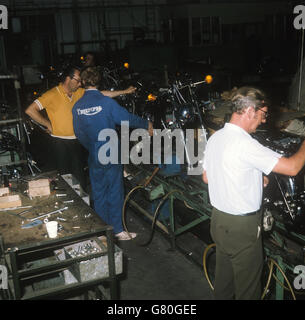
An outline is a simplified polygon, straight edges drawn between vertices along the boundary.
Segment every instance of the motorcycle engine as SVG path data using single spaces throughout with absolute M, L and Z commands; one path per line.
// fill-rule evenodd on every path
M 269 184 L 264 191 L 263 207 L 265 216 L 271 212 L 274 219 L 283 223 L 288 231 L 293 231 L 305 234 L 305 201 L 304 178 L 305 171 L 304 168 L 295 176 L 286 176 L 274 173 L 272 173 L 268 176 L 269 180 Z M 303 137 L 283 132 L 256 131 L 252 136 L 265 146 L 281 154 L 286 157 L 289 157 L 295 153 L 299 148 L 303 140 Z

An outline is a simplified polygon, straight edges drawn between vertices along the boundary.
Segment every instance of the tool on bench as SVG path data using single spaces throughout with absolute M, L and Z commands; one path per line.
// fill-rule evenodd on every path
M 28 229 L 42 224 L 42 221 L 40 220 L 36 220 L 34 221 L 33 221 L 25 225 L 21 225 L 23 226 L 20 228 L 24 229 Z
M 40 215 L 35 218 L 29 219 L 30 221 L 34 221 L 43 217 L 46 217 L 56 213 L 61 213 L 63 211 L 68 209 L 68 207 L 65 207 L 60 209 L 44 214 Z

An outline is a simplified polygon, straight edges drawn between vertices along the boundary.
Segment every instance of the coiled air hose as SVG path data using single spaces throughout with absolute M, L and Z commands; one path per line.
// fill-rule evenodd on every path
M 122 222 L 124 229 L 127 233 L 131 239 L 133 239 L 130 234 L 127 228 L 125 219 L 126 205 L 132 193 L 138 189 L 142 189 L 146 188 L 142 185 L 139 185 L 135 187 L 126 195 L 124 202 L 122 210 Z
M 182 193 L 180 190 L 172 190 L 169 192 L 162 198 L 154 212 L 153 217 L 151 228 L 151 232 L 148 240 L 140 245 L 141 246 L 145 246 L 149 244 L 152 240 L 156 223 L 157 223 L 157 219 L 159 214 L 160 208 L 170 195 L 177 192 Z M 137 190 L 145 188 L 145 186 L 141 185 L 137 185 L 139 186 L 134 187 L 127 195 L 124 202 L 122 213 L 122 220 L 123 226 L 125 231 L 130 235 L 127 228 L 125 220 L 126 210 L 126 205 L 132 193 Z
M 145 188 L 150 182 L 159 170 L 161 168 L 157 167 L 156 167 L 153 172 L 151 176 L 147 179 L 143 185 L 139 185 L 130 190 L 128 194 L 126 196 L 123 204 L 122 213 L 122 222 L 124 230 L 125 230 L 131 239 L 133 239 L 130 234 L 127 228 L 126 223 L 126 218 L 125 220 L 126 212 L 126 206 L 128 201 L 130 197 L 136 190 L 141 189 L 145 189 Z
M 154 213 L 153 218 L 152 227 L 151 233 L 149 238 L 146 242 L 141 245 L 144 246 L 148 245 L 151 241 L 153 237 L 155 226 L 159 213 L 159 210 L 160 208 L 170 195 L 177 192 L 182 193 L 180 190 L 172 190 L 163 197 L 159 203 Z
M 269 272 L 267 282 L 263 293 L 261 299 L 263 300 L 265 296 L 270 285 L 272 275 L 275 277 L 276 281 L 280 283 L 280 284 L 285 290 L 289 290 L 294 300 L 296 300 L 296 297 L 291 285 L 287 277 L 282 269 L 279 265 L 274 259 L 270 258 L 268 258 L 267 263 L 268 261 Z M 214 290 L 213 284 L 212 284 L 208 274 L 206 262 L 207 253 L 211 248 L 216 247 L 216 243 L 212 243 L 205 248 L 203 256 L 203 267 L 205 276 L 212 290 Z M 283 285 L 280 281 L 273 273 L 274 264 L 277 267 L 287 283 L 288 287 L 288 288 Z

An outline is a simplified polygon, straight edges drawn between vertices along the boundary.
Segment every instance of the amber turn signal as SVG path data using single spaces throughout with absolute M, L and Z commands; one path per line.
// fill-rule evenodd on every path
M 207 75 L 205 78 L 205 82 L 208 84 L 209 84 L 213 81 L 213 77 L 211 75 Z

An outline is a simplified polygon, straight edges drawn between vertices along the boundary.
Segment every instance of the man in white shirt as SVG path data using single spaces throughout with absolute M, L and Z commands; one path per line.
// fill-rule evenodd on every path
M 264 93 L 258 89 L 247 87 L 242 87 L 236 91 L 232 98 L 232 115 L 230 121 L 220 130 L 213 134 L 208 141 L 205 153 L 203 180 L 208 185 L 210 200 L 213 207 L 211 219 L 211 235 L 216 244 L 216 269 L 214 291 L 216 299 L 260 299 L 261 293 L 261 276 L 263 265 L 263 254 L 261 232 L 261 209 L 263 187 L 267 182 L 267 176 L 271 171 L 286 175 L 294 176 L 301 170 L 305 163 L 305 141 L 301 146 L 298 152 L 289 158 L 283 157 L 279 154 L 263 146 L 250 136 L 260 124 L 266 122 L 268 110 Z

